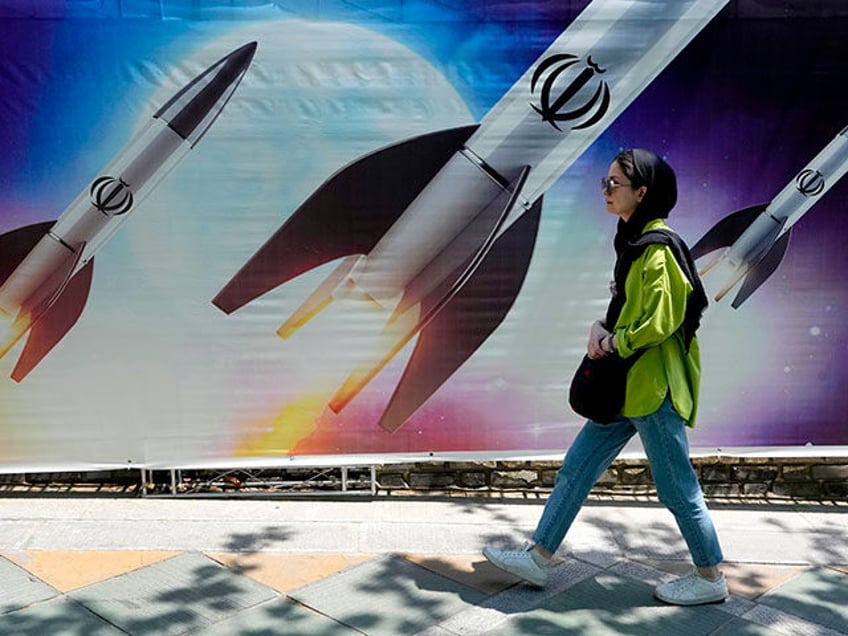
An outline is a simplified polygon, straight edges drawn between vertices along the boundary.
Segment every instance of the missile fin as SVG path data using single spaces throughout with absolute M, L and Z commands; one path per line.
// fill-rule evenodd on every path
M 764 255 L 751 269 L 747 274 L 739 291 L 731 304 L 735 310 L 772 275 L 782 261 L 789 243 L 791 229 L 785 232 L 769 249 Z
M 434 316 L 422 330 L 406 368 L 378 424 L 387 431 L 395 431 L 468 359 L 502 322 L 512 306 L 523 284 L 535 244 L 542 204 L 541 198 L 496 241 L 490 252 L 465 283 Z
M 228 314 L 278 286 L 315 267 L 344 256 L 368 253 L 442 166 L 463 144 L 477 128 L 477 124 L 425 134 L 394 144 L 360 158 L 344 167 L 321 185 L 285 222 L 247 262 L 211 301 Z
M 319 285 L 283 324 L 277 331 L 279 337 L 286 339 L 333 301 L 333 291 L 345 280 L 359 260 L 360 256 L 349 256 Z
M 0 235 L 0 285 L 6 280 L 43 236 L 51 229 L 56 221 L 49 221 L 26 226 L 15 229 Z
M 768 205 L 767 203 L 752 206 L 731 213 L 720 220 L 697 241 L 690 250 L 693 258 L 696 260 L 709 253 L 723 247 L 727 247 L 734 243 Z
M 348 404 L 385 365 L 435 316 L 449 303 L 451 299 L 466 283 L 496 243 L 496 237 L 505 220 L 518 203 L 519 196 L 530 172 L 529 166 L 524 166 L 517 178 L 481 211 L 459 236 L 442 250 L 407 286 L 401 299 L 381 334 L 381 343 L 375 356 L 362 364 L 349 376 L 330 401 L 330 408 L 337 413 Z
M 358 395 L 361 391 L 416 334 L 420 329 L 421 308 L 419 303 L 410 307 L 402 314 L 394 316 L 394 320 L 386 325 L 380 336 L 380 343 L 369 360 L 362 363 L 348 376 L 342 385 L 332 397 L 328 405 L 333 412 L 338 413 L 352 400 Z
M 76 323 L 86 303 L 91 283 L 94 263 L 93 258 L 68 280 L 53 302 L 35 318 L 35 321 L 20 357 L 11 375 L 12 379 L 18 382 L 24 379 L 66 334 Z

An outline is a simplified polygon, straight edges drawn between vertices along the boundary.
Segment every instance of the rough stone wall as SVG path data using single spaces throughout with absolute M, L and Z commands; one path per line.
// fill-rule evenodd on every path
M 693 459 L 693 463 L 706 496 L 715 497 L 826 500 L 848 500 L 848 458 L 744 458 L 723 456 Z M 449 492 L 475 494 L 516 493 L 548 493 L 553 486 L 560 462 L 522 461 L 487 461 L 483 462 L 441 462 L 381 465 L 376 472 L 379 491 L 396 492 Z M 654 495 L 655 491 L 647 460 L 618 460 L 601 476 L 592 493 L 627 496 Z

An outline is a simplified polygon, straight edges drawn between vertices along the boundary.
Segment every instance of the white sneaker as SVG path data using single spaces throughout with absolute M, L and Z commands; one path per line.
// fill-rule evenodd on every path
M 676 579 L 660 585 L 655 590 L 655 597 L 669 604 L 682 605 L 698 605 L 712 603 L 720 603 L 726 600 L 729 596 L 726 580 L 723 572 L 715 582 L 705 578 L 696 569 L 684 577 Z
M 501 569 L 517 576 L 539 587 L 544 587 L 547 583 L 550 566 L 545 557 L 533 549 L 532 545 L 528 544 L 520 550 L 507 551 L 494 549 L 489 547 L 483 548 L 483 554 L 492 564 Z

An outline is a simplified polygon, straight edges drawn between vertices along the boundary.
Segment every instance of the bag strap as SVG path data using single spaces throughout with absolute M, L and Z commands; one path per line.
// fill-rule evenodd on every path
M 698 328 L 704 311 L 708 305 L 708 299 L 690 251 L 684 241 L 672 230 L 664 228 L 647 231 L 628 243 L 616 264 L 614 275 L 616 286 L 616 295 L 610 300 L 604 324 L 610 329 L 615 325 L 625 302 L 624 283 L 631 267 L 649 245 L 658 244 L 667 246 L 693 289 L 687 303 L 683 325 L 684 346 L 687 351 Z

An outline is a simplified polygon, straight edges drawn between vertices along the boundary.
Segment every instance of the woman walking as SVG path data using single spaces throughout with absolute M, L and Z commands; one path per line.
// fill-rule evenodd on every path
M 520 550 L 503 551 L 487 547 L 482 553 L 496 566 L 541 587 L 546 584 L 551 560 L 595 482 L 636 433 L 641 439 L 661 503 L 671 510 L 696 566 L 689 575 L 658 586 L 654 594 L 662 601 L 682 605 L 722 602 L 729 596 L 725 578 L 719 567 L 723 557 L 717 536 L 689 457 L 686 427 L 694 426 L 698 402 L 700 367 L 698 341 L 694 334 L 707 301 L 699 280 L 691 282 L 668 245 L 651 243 L 634 261 L 627 272 L 618 272 L 612 294 L 623 293 L 624 299 L 615 325 L 596 321 L 590 329 L 586 355 L 594 360 L 608 356 L 639 356 L 627 374 L 624 404 L 618 417 L 606 424 L 588 420 L 568 450 L 533 537 L 533 543 Z M 629 244 L 647 231 L 669 229 L 664 221 L 677 201 L 676 175 L 666 162 L 650 151 L 632 148 L 616 155 L 602 184 L 607 212 L 620 217 L 614 244 L 619 264 Z

